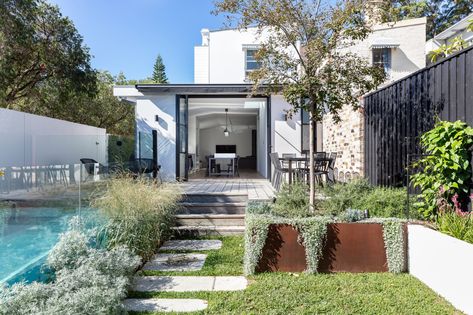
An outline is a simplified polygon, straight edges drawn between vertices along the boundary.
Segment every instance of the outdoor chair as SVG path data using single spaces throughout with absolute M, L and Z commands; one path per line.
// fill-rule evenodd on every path
M 85 169 L 87 173 L 86 181 L 89 176 L 99 175 L 108 173 L 108 168 L 95 160 L 90 158 L 81 158 L 80 160 L 82 164 L 84 164 Z M 98 171 L 99 172 L 95 173 L 95 165 L 98 164 Z
M 336 152 L 332 152 L 329 156 L 330 160 L 328 166 L 328 171 L 326 177 L 328 182 L 333 184 L 336 180 L 335 175 L 335 163 L 337 158 L 337 154 Z
M 274 169 L 274 173 L 272 178 L 272 182 L 273 186 L 277 190 L 279 191 L 281 184 L 285 174 L 289 174 L 289 172 L 288 168 L 286 168 L 282 167 L 281 162 L 279 159 L 279 156 L 277 152 L 272 152 L 274 153 L 270 153 L 270 158 L 271 162 L 273 165 Z
M 240 156 L 237 156 L 234 160 L 234 175 L 235 174 L 239 177 L 240 177 L 239 170 L 239 164 Z M 233 172 L 232 168 L 233 166 L 232 162 L 231 164 L 230 162 L 228 165 L 227 163 L 227 170 L 228 176 L 230 176 L 230 172 Z

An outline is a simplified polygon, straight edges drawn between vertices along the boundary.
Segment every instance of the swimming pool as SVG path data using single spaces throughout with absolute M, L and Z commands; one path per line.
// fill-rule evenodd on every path
M 45 260 L 50 249 L 54 246 L 58 239 L 60 233 L 64 232 L 68 227 L 68 222 L 71 217 L 79 213 L 77 209 L 47 208 L 11 208 L 9 209 L 0 209 L 0 284 L 5 283 L 10 284 L 21 281 L 31 282 L 32 281 L 42 281 L 46 279 L 46 275 L 41 272 L 41 267 Z M 81 215 L 89 213 L 93 210 L 82 210 Z

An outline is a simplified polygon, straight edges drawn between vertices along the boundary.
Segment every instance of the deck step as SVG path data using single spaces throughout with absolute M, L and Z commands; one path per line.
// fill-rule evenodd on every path
M 179 214 L 175 216 L 176 220 L 178 226 L 245 226 L 245 214 Z
M 248 201 L 248 195 L 241 193 L 214 193 L 210 192 L 208 193 L 188 193 L 182 195 L 182 202 L 187 203 L 240 203 Z
M 201 202 L 195 203 L 181 202 L 180 207 L 179 214 L 244 214 L 247 203 L 245 202 L 235 202 L 231 203 L 217 202 L 211 202 L 207 203 Z
M 186 226 L 178 226 L 172 228 L 175 234 L 179 236 L 184 236 L 188 237 L 193 236 L 201 236 L 214 235 L 220 236 L 239 235 L 243 235 L 245 228 L 244 226 L 192 226 L 188 225 Z

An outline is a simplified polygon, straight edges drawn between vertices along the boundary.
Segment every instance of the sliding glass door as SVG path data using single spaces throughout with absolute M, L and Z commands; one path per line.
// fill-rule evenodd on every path
M 176 131 L 176 149 L 177 156 L 176 163 L 176 174 L 177 180 L 184 180 L 184 181 L 188 179 L 188 170 L 189 166 L 188 157 L 188 96 L 178 96 L 177 101 L 177 110 L 176 114 L 177 118 Z

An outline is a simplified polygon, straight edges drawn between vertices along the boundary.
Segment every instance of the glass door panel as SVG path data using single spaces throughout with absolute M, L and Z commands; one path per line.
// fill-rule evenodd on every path
M 179 99 L 178 125 L 176 130 L 178 134 L 177 141 L 178 139 L 177 148 L 178 146 L 177 177 L 178 180 L 188 180 L 188 158 L 187 160 L 188 152 L 188 96 L 181 96 Z

